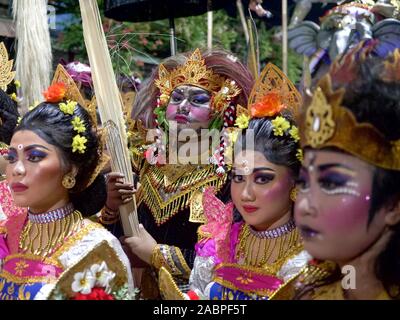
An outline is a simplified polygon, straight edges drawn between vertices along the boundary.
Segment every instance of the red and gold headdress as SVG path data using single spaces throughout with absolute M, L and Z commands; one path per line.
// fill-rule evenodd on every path
M 250 120 L 256 118 L 272 117 L 271 122 L 274 127 L 274 135 L 281 136 L 288 134 L 297 142 L 300 140 L 297 126 L 291 125 L 287 119 L 281 115 L 282 111 L 286 110 L 290 111 L 294 118 L 298 117 L 299 112 L 302 101 L 301 95 L 290 80 L 279 68 L 269 62 L 259 77 L 254 86 L 249 99 L 247 109 L 239 106 L 237 110 L 237 115 L 236 126 L 242 129 L 247 128 Z M 298 157 L 301 161 L 301 152 Z
M 359 123 L 352 112 L 341 104 L 345 91 L 344 87 L 333 92 L 332 87 L 331 78 L 329 74 L 321 79 L 302 120 L 301 131 L 301 142 L 303 147 L 311 147 L 315 149 L 320 149 L 330 147 L 335 147 L 359 158 L 375 166 L 392 170 L 400 170 L 400 140 L 388 141 L 381 132 L 369 123 Z M 397 49 L 394 54 L 386 60 L 382 74 L 382 80 L 387 81 L 399 81 L 400 63 L 400 53 Z
M 214 96 L 212 108 L 218 111 L 222 111 L 230 100 L 239 95 L 241 91 L 234 81 L 233 81 L 217 74 L 207 67 L 199 49 L 196 49 L 193 53 L 187 60 L 185 64 L 176 68 L 169 72 L 161 63 L 159 69 L 159 76 L 155 83 L 155 85 L 160 89 L 160 101 L 161 105 L 166 105 L 170 98 L 172 91 L 177 87 L 183 85 L 192 85 L 207 90 Z
M 93 98 L 91 102 L 86 102 L 75 82 L 62 65 L 60 63 L 57 68 L 50 87 L 43 93 L 46 102 L 54 103 L 58 103 L 61 111 L 67 114 L 73 115 L 77 103 L 86 109 L 92 121 L 93 129 L 97 130 L 100 140 L 98 151 L 99 157 L 99 161 L 94 171 L 87 182 L 86 187 L 90 186 L 109 160 L 109 157 L 104 152 L 104 135 L 102 129 L 97 128 L 97 120 L 95 98 Z M 71 123 L 76 134 L 74 137 L 72 142 L 73 152 L 85 153 L 86 148 L 86 138 L 79 134 L 86 130 L 81 119 L 78 117 L 74 117 Z

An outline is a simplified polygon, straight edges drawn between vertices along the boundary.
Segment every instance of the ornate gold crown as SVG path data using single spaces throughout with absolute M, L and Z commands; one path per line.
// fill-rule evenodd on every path
M 357 157 L 371 164 L 385 169 L 400 170 L 400 140 L 392 141 L 388 141 L 375 127 L 368 123 L 358 123 L 355 117 L 351 111 L 341 105 L 345 91 L 344 87 L 334 92 L 333 93 L 330 76 L 328 75 L 321 79 L 315 91 L 311 102 L 306 111 L 305 116 L 302 120 L 300 129 L 302 146 L 305 147 L 309 146 L 316 149 L 331 147 L 336 147 Z
M 160 64 L 159 69 L 159 77 L 155 82 L 161 93 L 160 99 L 162 104 L 166 104 L 168 101 L 173 90 L 177 87 L 183 85 L 193 85 L 204 89 L 212 93 L 217 93 L 224 84 L 226 78 L 214 73 L 211 69 L 207 69 L 204 59 L 202 58 L 200 50 L 196 49 L 183 66 L 178 67 L 170 72 L 165 68 L 163 64 Z
M 12 71 L 13 65 L 13 60 L 9 60 L 9 56 L 6 48 L 3 42 L 1 42 L 0 45 L 0 87 L 3 91 L 7 91 L 7 86 L 11 83 L 15 76 L 15 71 Z

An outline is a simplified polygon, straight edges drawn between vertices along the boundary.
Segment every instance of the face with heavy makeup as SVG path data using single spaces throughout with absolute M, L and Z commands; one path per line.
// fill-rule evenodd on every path
M 290 219 L 292 203 L 290 199 L 290 193 L 294 185 L 294 179 L 291 171 L 288 167 L 271 163 L 261 152 L 250 150 L 245 150 L 238 153 L 235 159 L 232 173 L 231 192 L 232 201 L 246 223 L 250 225 L 255 229 L 261 231 L 277 227 L 284 224 Z
M 171 95 L 169 103 L 166 110 L 166 118 L 170 121 L 176 121 L 178 130 L 190 128 L 196 130 L 208 127 L 211 117 L 211 108 L 210 104 L 211 100 L 211 94 L 207 90 L 191 85 L 182 85 L 174 89 Z
M 22 130 L 16 132 L 12 138 L 10 145 L 9 152 L 7 156 L 8 164 L 6 169 L 7 179 L 15 204 L 21 207 L 29 207 L 33 213 L 37 213 L 44 212 L 62 207 L 67 204 L 69 199 L 68 190 L 62 186 L 62 181 L 64 172 L 60 155 L 58 149 L 41 138 L 34 132 L 26 130 Z
M 382 233 L 385 227 L 384 210 L 379 210 L 369 224 L 368 220 L 371 202 L 371 197 L 374 167 L 363 161 L 348 154 L 332 150 L 314 150 L 310 149 L 305 151 L 305 159 L 301 169 L 297 186 L 298 192 L 295 208 L 295 220 L 303 238 L 305 248 L 313 257 L 323 260 L 330 260 L 339 263 L 346 263 L 359 255 L 375 243 Z

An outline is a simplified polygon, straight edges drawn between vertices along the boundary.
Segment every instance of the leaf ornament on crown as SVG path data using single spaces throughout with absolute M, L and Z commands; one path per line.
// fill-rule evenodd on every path
M 196 49 L 183 66 L 178 67 L 169 72 L 161 63 L 159 67 L 159 76 L 155 83 L 161 94 L 160 99 L 161 105 L 166 105 L 168 102 L 172 91 L 177 87 L 183 85 L 193 85 L 204 89 L 212 93 L 217 93 L 221 88 L 225 82 L 226 78 L 214 73 L 211 69 L 207 69 L 204 59 L 202 58 L 200 50 Z
M 9 56 L 6 48 L 3 42 L 1 42 L 0 45 L 0 87 L 3 91 L 7 91 L 7 86 L 12 82 L 15 76 L 15 71 L 12 71 L 13 65 L 13 60 L 9 60 Z

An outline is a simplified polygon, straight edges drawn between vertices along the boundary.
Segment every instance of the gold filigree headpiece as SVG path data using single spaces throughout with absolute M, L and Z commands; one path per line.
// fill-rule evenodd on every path
M 159 69 L 159 76 L 155 83 L 155 84 L 161 92 L 160 99 L 162 105 L 166 105 L 170 98 L 172 91 L 177 87 L 183 85 L 192 85 L 206 90 L 212 93 L 212 95 L 217 96 L 218 103 L 214 103 L 213 107 L 214 107 L 219 111 L 223 111 L 224 104 L 220 100 L 228 101 L 238 95 L 241 91 L 234 82 L 213 72 L 213 70 L 207 68 L 205 61 L 202 57 L 200 50 L 196 49 L 193 53 L 187 60 L 185 64 L 170 71 L 165 68 L 163 64 L 160 64 Z M 224 97 L 222 100 L 220 96 Z
M 290 80 L 278 67 L 271 63 L 268 63 L 261 74 L 253 88 L 248 101 L 248 108 L 254 118 L 259 112 L 261 117 L 266 116 L 272 116 L 280 112 L 281 110 L 286 109 L 290 110 L 294 116 L 297 116 L 302 102 L 301 95 Z M 263 104 L 266 98 L 270 103 L 266 101 L 268 105 Z M 280 108 L 275 101 L 275 100 L 279 102 Z M 265 109 L 265 112 L 264 112 L 260 109 Z M 269 114 L 262 114 L 264 113 L 268 113 L 269 110 Z M 264 107 L 260 105 L 265 105 Z
M 6 48 L 3 42 L 1 42 L 0 45 L 0 87 L 3 91 L 7 91 L 7 86 L 12 82 L 15 76 L 15 71 L 12 71 L 13 65 L 13 60 L 9 60 L 9 56 Z
M 385 169 L 400 170 L 400 140 L 392 141 L 388 141 L 381 132 L 377 130 L 374 126 L 368 123 L 358 123 L 352 111 L 341 105 L 345 91 L 344 87 L 333 92 L 330 75 L 327 75 L 318 82 L 318 86 L 313 95 L 311 103 L 308 107 L 302 120 L 300 129 L 301 137 L 301 143 L 303 147 L 311 147 L 315 149 L 320 149 L 330 147 L 335 147 L 351 154 L 371 164 Z
M 97 120 L 96 107 L 95 96 L 91 102 L 87 102 L 81 93 L 78 87 L 75 82 L 63 66 L 59 64 L 56 70 L 52 81 L 52 85 L 60 82 L 65 84 L 66 90 L 64 97 L 67 100 L 75 101 L 84 108 L 88 111 L 92 121 L 97 129 Z

